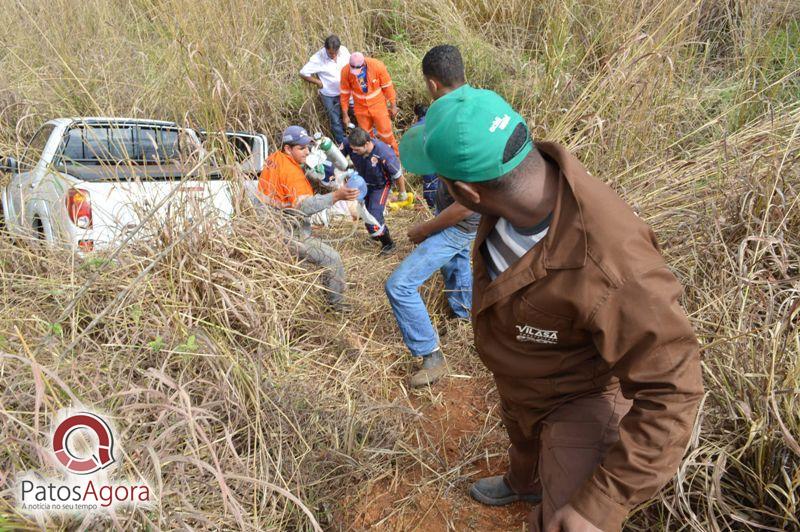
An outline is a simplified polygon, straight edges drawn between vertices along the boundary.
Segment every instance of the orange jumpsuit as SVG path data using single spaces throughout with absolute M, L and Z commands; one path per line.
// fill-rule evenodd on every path
M 351 95 L 354 101 L 354 111 L 358 125 L 372 134 L 373 126 L 380 139 L 392 147 L 395 153 L 399 155 L 398 145 L 392 130 L 392 125 L 387 106 L 388 101 L 392 106 L 396 105 L 396 93 L 390 76 L 384 64 L 379 60 L 372 58 L 364 58 L 367 72 L 367 90 L 365 94 L 357 77 L 351 72 L 348 64 L 341 70 L 341 92 L 340 97 L 342 109 L 347 109 Z

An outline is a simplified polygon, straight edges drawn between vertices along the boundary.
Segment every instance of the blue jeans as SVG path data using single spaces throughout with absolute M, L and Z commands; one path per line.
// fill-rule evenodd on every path
M 423 196 L 430 209 L 435 209 L 435 202 L 438 185 L 438 177 L 436 174 L 422 175 L 423 185 Z
M 334 139 L 337 144 L 341 144 L 344 140 L 345 136 L 342 120 L 342 111 L 339 96 L 327 96 L 320 94 L 324 106 L 328 114 Z
M 470 262 L 470 249 L 476 233 L 466 233 L 454 227 L 450 227 L 428 237 L 399 265 L 386 282 L 385 289 L 405 344 L 414 356 L 421 356 L 429 354 L 439 347 L 439 340 L 419 291 L 419 287 L 439 269 L 442 271 L 448 303 L 457 317 L 469 317 L 472 299 L 472 274 Z

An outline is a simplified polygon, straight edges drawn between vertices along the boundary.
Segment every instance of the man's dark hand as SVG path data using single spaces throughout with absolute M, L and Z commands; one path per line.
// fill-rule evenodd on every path
M 425 224 L 418 224 L 408 229 L 407 234 L 410 241 L 415 244 L 418 244 L 424 241 L 429 235 L 425 228 Z
M 348 201 L 357 199 L 359 194 L 359 190 L 354 188 L 343 187 L 338 189 L 333 192 L 333 196 L 335 201 L 345 200 Z
M 556 511 L 548 523 L 545 523 L 545 532 L 602 532 L 602 530 L 596 527 L 575 510 L 569 503 Z

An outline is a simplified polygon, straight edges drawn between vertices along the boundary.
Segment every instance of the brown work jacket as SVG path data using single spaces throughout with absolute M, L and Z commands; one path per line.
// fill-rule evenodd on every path
M 498 219 L 484 216 L 479 226 L 474 251 L 473 323 L 476 349 L 485 365 L 493 374 L 505 409 L 531 431 L 554 408 L 573 399 L 618 386 L 633 405 L 620 424 L 620 438 L 570 503 L 579 513 L 604 530 L 617 530 L 631 508 L 655 494 L 675 473 L 690 437 L 702 391 L 698 343 L 679 299 L 683 290 L 662 258 L 653 232 L 611 188 L 589 174 L 574 156 L 557 144 L 544 142 L 536 147 L 560 169 L 557 199 L 547 236 L 492 282 L 479 249 Z

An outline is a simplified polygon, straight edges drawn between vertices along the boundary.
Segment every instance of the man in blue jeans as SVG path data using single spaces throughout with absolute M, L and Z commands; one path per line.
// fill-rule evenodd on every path
M 440 181 L 436 190 L 435 207 L 436 217 L 408 229 L 408 238 L 418 246 L 395 270 L 385 284 L 385 289 L 405 343 L 414 357 L 422 357 L 423 367 L 410 378 L 411 387 L 421 387 L 432 383 L 448 372 L 437 336 L 418 288 L 438 270 L 442 272 L 448 304 L 457 318 L 469 318 L 472 298 L 472 273 L 470 263 L 470 253 L 480 216 L 454 201 L 444 183 Z
M 346 47 L 342 46 L 339 37 L 335 35 L 329 35 L 324 42 L 324 46 L 313 55 L 300 71 L 300 78 L 319 87 L 319 94 L 328 115 L 333 136 L 337 144 L 341 144 L 345 137 L 342 120 L 342 112 L 340 100 L 340 89 L 341 69 L 349 63 L 350 53 Z
M 398 267 L 387 281 L 385 288 L 405 344 L 414 356 L 422 358 L 422 368 L 411 377 L 410 384 L 413 388 L 429 385 L 448 372 L 437 334 L 432 325 L 430 317 L 419 293 L 419 287 L 438 270 L 442 271 L 448 303 L 458 319 L 470 317 L 472 297 L 472 272 L 470 262 L 471 245 L 475 238 L 480 215 L 455 202 L 442 180 L 438 180 L 434 201 L 435 218 L 408 229 L 409 239 L 418 246 Z M 422 69 L 429 93 L 436 99 L 466 84 L 463 59 L 455 46 L 443 45 L 432 48 L 423 58 Z M 400 143 L 401 161 L 403 139 Z

